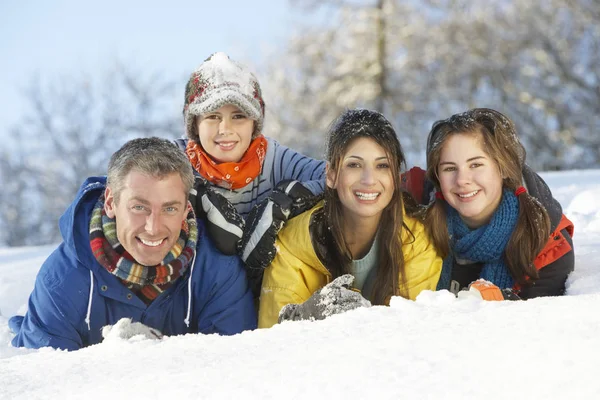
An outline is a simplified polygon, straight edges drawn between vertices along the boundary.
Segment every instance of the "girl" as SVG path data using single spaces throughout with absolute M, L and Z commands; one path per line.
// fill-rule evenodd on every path
M 207 214 L 209 232 L 222 252 L 230 254 L 238 250 L 247 267 L 256 270 L 250 276 L 252 280 L 260 280 L 261 271 L 269 263 L 275 252 L 273 245 L 276 233 L 288 218 L 305 209 L 315 196 L 323 192 L 325 163 L 302 155 L 261 134 L 264 118 L 265 106 L 258 80 L 246 67 L 232 60 L 225 53 L 215 53 L 201 64 L 192 74 L 186 86 L 183 112 L 186 128 L 187 140 L 181 139 L 176 142 L 184 150 L 199 177 L 196 183 L 194 196 L 191 200 L 199 214 Z
M 330 315 L 372 303 L 378 305 L 389 304 L 390 296 L 402 296 L 413 300 L 421 290 L 436 288 L 442 262 L 425 233 L 421 223 L 405 214 L 405 198 L 400 189 L 400 169 L 406 160 L 395 132 L 390 123 L 378 112 L 357 109 L 344 112 L 331 126 L 328 137 L 325 200 L 289 222 L 278 235 L 277 244 L 279 250 L 271 264 L 265 271 L 260 298 L 259 327 L 270 327 L 279 320 L 322 319 Z M 349 289 L 354 280 L 353 290 Z
M 572 240 L 573 224 L 563 215 L 561 206 L 553 197 L 545 182 L 525 164 L 525 151 L 517 136 L 515 127 L 511 120 L 496 110 L 477 108 L 435 123 L 429 135 L 427 149 L 427 176 L 437 191 L 426 213 L 426 227 L 444 260 L 438 289 L 447 289 L 456 293 L 481 278 L 488 283 L 476 283 L 485 299 L 515 298 L 515 294 L 524 299 L 542 296 L 555 296 L 564 294 L 566 278 L 575 266 Z

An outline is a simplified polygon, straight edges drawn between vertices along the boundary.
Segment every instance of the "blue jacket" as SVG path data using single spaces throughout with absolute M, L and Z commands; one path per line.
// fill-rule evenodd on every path
M 86 180 L 80 189 L 75 200 L 61 218 L 59 224 L 63 241 L 44 263 L 37 276 L 34 289 L 29 299 L 26 317 L 16 316 L 9 319 L 9 325 L 16 335 L 12 342 L 13 346 L 35 348 L 48 346 L 69 350 L 75 350 L 102 341 L 101 330 L 103 326 L 110 325 L 125 317 L 157 329 L 167 336 L 190 333 L 215 333 L 229 335 L 257 327 L 257 315 L 242 263 L 237 256 L 226 256 L 218 252 L 204 230 L 202 222 L 198 219 L 198 242 L 194 265 L 148 306 L 110 273 L 99 264 L 92 253 L 89 240 L 89 224 L 93 208 L 105 188 L 105 178 L 92 177 Z

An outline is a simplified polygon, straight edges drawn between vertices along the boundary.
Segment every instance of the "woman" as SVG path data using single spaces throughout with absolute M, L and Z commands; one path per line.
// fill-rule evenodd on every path
M 566 277 L 574 269 L 574 256 L 572 240 L 573 224 L 563 215 L 561 206 L 553 197 L 545 182 L 525 164 L 525 151 L 517 136 L 515 127 L 511 120 L 499 112 L 491 109 L 477 108 L 435 123 L 429 135 L 427 149 L 427 176 L 437 191 L 426 213 L 426 227 L 444 260 L 438 289 L 447 289 L 457 294 L 479 278 L 488 282 L 474 284 L 486 292 L 485 299 L 521 298 L 526 299 L 541 296 L 555 296 L 564 294 Z
M 259 327 L 269 327 L 281 320 L 319 319 L 360 306 L 389 304 L 391 295 L 413 299 L 423 290 L 436 288 L 442 262 L 426 235 L 421 223 L 405 214 L 405 197 L 400 188 L 400 170 L 406 160 L 395 132 L 390 123 L 378 112 L 358 109 L 344 112 L 331 126 L 328 138 L 325 201 L 290 221 L 279 233 L 276 244 L 278 251 L 272 263 L 265 271 L 260 298 Z

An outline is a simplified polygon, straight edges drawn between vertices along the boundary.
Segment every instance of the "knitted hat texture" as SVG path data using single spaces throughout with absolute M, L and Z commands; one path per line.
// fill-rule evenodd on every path
M 246 67 L 230 59 L 225 53 L 217 52 L 212 55 L 199 66 L 191 75 L 186 87 L 183 111 L 187 136 L 191 140 L 199 142 L 197 130 L 195 126 L 195 116 L 212 112 L 227 104 L 235 105 L 250 118 L 256 121 L 253 138 L 262 131 L 265 107 L 260 87 L 257 79 Z

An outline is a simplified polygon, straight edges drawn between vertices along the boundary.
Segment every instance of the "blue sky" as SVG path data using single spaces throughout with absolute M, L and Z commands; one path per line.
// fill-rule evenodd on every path
M 5 135 L 10 127 L 18 122 L 26 108 L 23 91 L 34 75 L 39 74 L 44 81 L 82 72 L 104 74 L 117 60 L 134 63 L 135 70 L 146 68 L 150 71 L 158 71 L 178 77 L 187 75 L 208 56 L 215 51 L 224 51 L 232 57 L 250 65 L 260 65 L 261 56 L 274 49 L 290 34 L 294 19 L 293 15 L 297 10 L 290 8 L 287 0 L 221 1 L 217 0 L 201 1 L 173 0 L 169 1 L 111 0 L 95 1 L 57 0 L 51 1 L 37 0 L 7 1 L 0 1 L 0 135 Z

